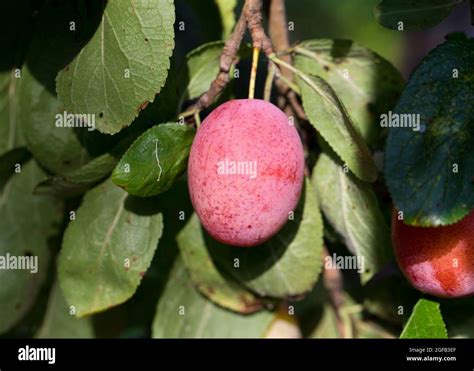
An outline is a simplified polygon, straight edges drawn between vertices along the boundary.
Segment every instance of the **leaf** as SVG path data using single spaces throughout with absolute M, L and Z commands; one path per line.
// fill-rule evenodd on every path
M 185 171 L 191 145 L 196 131 L 189 126 L 172 123 L 167 123 L 152 127 L 140 136 L 129 148 L 113 171 L 112 178 L 114 183 L 133 195 L 145 197 L 157 195 L 169 189 L 177 177 Z
M 77 168 L 88 162 L 92 158 L 107 151 L 116 139 L 96 132 L 92 132 L 85 127 L 57 127 L 56 123 L 61 116 L 71 112 L 65 112 L 65 108 L 56 97 L 55 82 L 57 72 L 69 62 L 93 33 L 98 20 L 96 14 L 101 15 L 102 2 L 93 2 L 89 4 L 88 9 L 89 14 L 84 14 L 78 10 L 76 2 L 55 2 L 49 1 L 44 4 L 35 20 L 36 28 L 27 55 L 26 65 L 22 68 L 18 86 L 18 104 L 20 108 L 17 120 L 24 136 L 27 147 L 34 156 L 45 168 L 53 173 L 65 173 Z M 70 27 L 71 18 L 80 26 L 80 32 L 71 32 Z
M 138 128 L 145 128 L 143 131 L 159 123 L 173 121 L 175 120 L 179 111 L 178 105 L 179 103 L 179 82 L 180 78 L 178 69 L 176 66 L 175 58 L 172 57 L 170 63 L 170 67 L 165 85 L 156 96 L 154 101 L 146 106 L 131 125 L 131 129 Z
M 39 194 L 52 195 L 58 197 L 73 197 L 83 193 L 102 180 L 110 175 L 117 164 L 120 158 L 130 144 L 132 138 L 128 137 L 118 143 L 111 152 L 98 156 L 79 168 L 68 172 L 62 175 L 57 175 L 49 178 L 37 185 L 34 191 L 35 194 Z
M 400 338 L 427 338 L 431 339 L 438 338 L 448 338 L 446 328 L 439 307 L 439 303 L 425 299 L 420 299 L 415 306 L 411 315 L 400 336 Z
M 398 115 L 419 115 L 420 131 L 414 131 L 415 127 L 390 127 L 385 154 L 385 178 L 396 207 L 404 213 L 404 222 L 411 225 L 422 226 L 436 226 L 449 224 L 459 221 L 474 208 L 474 158 L 471 151 L 474 146 L 474 108 L 471 103 L 474 99 L 474 40 L 466 38 L 462 35 L 452 35 L 449 40 L 432 51 L 417 68 L 410 79 L 394 112 Z M 453 78 L 453 71 L 459 71 L 459 78 Z
M 170 64 L 169 60 L 174 46 L 174 33 L 173 26 L 175 18 L 173 0 L 155 0 L 141 1 L 135 0 L 131 2 L 115 1 L 107 2 L 98 29 L 87 44 L 68 66 L 57 75 L 57 90 L 59 99 L 63 102 L 67 110 L 76 113 L 89 113 L 95 115 L 97 128 L 100 132 L 114 134 L 130 124 L 142 108 L 151 101 L 164 85 Z M 127 70 L 130 75 L 127 79 Z
M 0 155 L 23 144 L 24 143 L 17 120 L 18 114 L 18 92 L 17 94 L 18 79 L 14 77 L 14 70 L 9 70 L 0 72 Z
M 215 41 L 203 45 L 191 51 L 186 57 L 186 62 L 179 73 L 180 79 L 178 86 L 180 86 L 180 92 L 179 107 L 182 108 L 183 103 L 187 100 L 192 100 L 197 98 L 209 89 L 210 85 L 217 75 L 219 71 L 219 59 L 224 45 L 224 41 Z
M 309 81 L 298 80 L 301 91 L 303 106 L 310 122 L 318 131 L 321 135 L 355 175 L 362 180 L 373 182 L 377 177 L 377 171 L 370 152 L 361 135 L 352 122 L 343 105 L 332 88 L 321 78 L 314 76 L 308 76 Z M 295 66 L 301 70 L 300 63 L 295 58 Z M 310 73 L 310 71 L 302 71 L 306 73 Z
M 107 180 L 88 192 L 85 196 L 82 204 L 77 211 L 76 219 L 70 222 L 65 232 L 58 267 L 60 284 L 67 302 L 75 307 L 77 316 L 80 317 L 107 309 L 112 306 L 123 303 L 133 295 L 151 262 L 162 232 L 162 216 L 157 212 L 154 203 L 128 196 L 126 192 L 115 186 L 111 181 Z
M 48 339 L 69 338 L 93 338 L 94 334 L 92 322 L 92 318 L 81 318 L 79 319 L 70 314 L 70 309 L 65 300 L 58 282 L 55 282 L 51 290 L 46 313 L 41 327 L 35 337 L 38 338 Z
M 423 30 L 435 26 L 450 14 L 454 6 L 464 2 L 464 0 L 383 0 L 375 7 L 375 14 L 378 21 L 381 25 L 392 30 L 407 31 Z
M 262 296 L 282 298 L 304 294 L 312 288 L 317 280 L 322 264 L 322 222 L 315 194 L 310 183 L 306 180 L 300 201 L 294 213 L 294 219 L 288 221 L 284 227 L 273 237 L 267 242 L 252 248 L 238 248 L 221 244 L 208 237 L 206 239 L 207 248 L 216 264 L 253 291 Z M 236 258 L 239 263 L 237 268 L 235 264 Z
M 165 289 L 158 302 L 157 308 L 152 327 L 152 338 L 258 338 L 263 336 L 270 325 L 274 317 L 272 313 L 267 311 L 261 311 L 255 314 L 243 315 L 226 310 L 205 299 L 194 287 L 182 262 L 178 259 L 167 282 Z
M 375 195 L 370 184 L 362 182 L 343 170 L 342 166 L 338 164 L 327 155 L 322 152 L 313 170 L 312 182 L 315 188 L 321 208 L 326 218 L 343 239 L 346 246 L 355 256 L 363 257 L 364 271 L 361 275 L 363 282 L 366 282 L 387 263 L 391 249 L 390 231 L 384 218 Z
M 33 160 L 22 166 L 21 173 L 13 175 L 6 184 L 0 197 L 0 255 L 6 259 L 10 256 L 15 258 L 29 256 L 37 260 L 37 273 L 31 273 L 31 270 L 16 270 L 0 269 L 0 280 L 2 284 L 0 288 L 0 333 L 5 332 L 14 326 L 28 311 L 32 306 L 47 274 L 50 254 L 48 246 L 48 240 L 57 234 L 60 226 L 62 210 L 61 204 L 51 198 L 42 196 L 34 196 L 32 192 L 35 184 L 46 176 Z
M 214 0 L 218 8 L 220 13 L 223 31 L 222 35 L 222 39 L 226 40 L 233 30 L 236 22 L 234 11 L 237 5 L 237 0 Z
M 362 136 L 369 145 L 373 144 L 380 136 L 381 130 L 379 117 L 381 113 L 385 113 L 395 105 L 404 86 L 404 82 L 398 70 L 389 62 L 374 52 L 350 40 L 336 39 L 316 39 L 306 41 L 295 47 L 296 57 L 297 62 L 301 69 L 314 76 L 320 76 L 331 86 L 345 107 L 349 116 L 357 126 Z
M 180 232 L 177 237 L 178 246 L 180 251 L 183 262 L 189 273 L 192 281 L 198 290 L 214 302 L 225 308 L 229 309 L 242 313 L 251 313 L 257 311 L 262 308 L 262 303 L 251 293 L 227 275 L 221 272 L 214 262 L 206 245 L 206 237 L 196 214 L 193 214 L 187 224 Z

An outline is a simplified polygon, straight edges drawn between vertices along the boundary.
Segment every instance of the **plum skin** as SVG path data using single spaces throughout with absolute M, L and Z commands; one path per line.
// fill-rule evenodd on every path
M 392 217 L 392 239 L 397 260 L 402 271 L 413 286 L 424 293 L 443 298 L 456 298 L 474 295 L 474 211 L 472 211 L 460 221 L 452 225 L 431 228 L 410 226 L 405 224 L 396 217 L 396 212 Z
M 226 102 L 218 107 L 208 115 L 199 128 L 191 148 L 188 165 L 188 187 L 194 209 L 207 232 L 216 240 L 225 244 L 246 247 L 261 244 L 277 233 L 287 221 L 290 212 L 294 210 L 299 200 L 304 179 L 304 153 L 300 138 L 295 128 L 283 112 L 271 103 L 256 99 L 240 99 Z M 230 165 L 224 168 L 223 163 L 236 164 L 248 164 L 247 170 L 252 169 L 257 171 L 241 171 L 235 175 Z

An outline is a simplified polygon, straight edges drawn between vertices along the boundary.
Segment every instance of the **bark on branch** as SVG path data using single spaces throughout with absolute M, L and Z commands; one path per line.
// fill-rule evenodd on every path
M 236 58 L 237 53 L 240 47 L 241 42 L 246 29 L 246 22 L 244 13 L 242 13 L 232 33 L 229 37 L 224 46 L 220 59 L 220 68 L 217 76 L 211 85 L 208 91 L 201 95 L 196 104 L 195 107 L 198 111 L 208 107 L 213 101 L 222 91 L 230 81 L 229 72 L 233 62 Z

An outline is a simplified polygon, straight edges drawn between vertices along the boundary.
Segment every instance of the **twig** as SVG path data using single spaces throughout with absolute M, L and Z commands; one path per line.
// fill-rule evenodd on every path
M 215 79 L 212 83 L 208 91 L 201 95 L 196 103 L 187 109 L 187 111 L 179 115 L 179 117 L 187 117 L 192 116 L 204 109 L 210 106 L 215 99 L 223 90 L 230 80 L 229 72 L 238 52 L 246 27 L 248 27 L 253 41 L 254 53 L 258 50 L 262 50 L 272 62 L 275 66 L 275 72 L 276 76 L 284 76 L 280 80 L 276 80 L 275 84 L 280 86 L 279 90 L 281 94 L 285 96 L 297 116 L 302 119 L 307 119 L 294 91 L 297 86 L 291 84 L 291 78 L 293 70 L 291 63 L 291 56 L 288 63 L 282 65 L 288 69 L 282 74 L 279 67 L 287 56 L 283 55 L 281 61 L 276 55 L 273 48 L 272 42 L 266 34 L 262 25 L 262 0 L 245 0 L 243 10 L 235 27 L 234 30 L 226 42 L 220 57 L 220 69 Z M 283 26 L 286 34 L 286 20 L 284 4 L 283 0 L 272 0 L 272 4 L 275 14 L 279 15 L 279 27 Z M 287 33 L 281 44 L 282 51 L 289 49 Z M 254 91 L 254 85 L 251 78 L 250 85 L 250 89 Z M 266 83 L 266 96 L 268 96 L 268 89 L 272 89 Z
M 264 51 L 267 56 L 273 54 L 273 47 L 271 42 L 264 30 L 262 24 L 262 0 L 246 0 L 244 7 L 244 12 L 247 23 L 251 36 L 253 43 L 253 48 L 258 48 Z
M 217 76 L 210 86 L 209 90 L 202 95 L 200 97 L 194 106 L 194 110 L 200 111 L 210 106 L 214 100 L 222 91 L 230 81 L 229 72 L 240 46 L 246 27 L 246 19 L 244 12 L 242 12 L 236 25 L 233 32 L 225 43 L 220 59 L 220 68 Z

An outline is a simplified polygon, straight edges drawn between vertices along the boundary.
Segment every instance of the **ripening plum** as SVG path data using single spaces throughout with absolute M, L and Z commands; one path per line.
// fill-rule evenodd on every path
M 225 244 L 237 246 L 252 246 L 263 243 L 280 230 L 297 204 L 301 193 L 304 176 L 304 155 L 301 141 L 296 129 L 281 110 L 269 102 L 255 99 L 230 100 L 221 105 L 208 115 L 198 130 L 191 149 L 188 167 L 188 183 L 192 204 L 203 226 L 213 238 Z
M 400 268 L 413 286 L 423 292 L 436 296 L 446 298 L 454 298 L 474 295 L 474 211 L 458 222 L 448 226 L 426 228 L 406 225 L 396 217 L 396 212 L 392 218 L 392 238 L 396 255 Z

